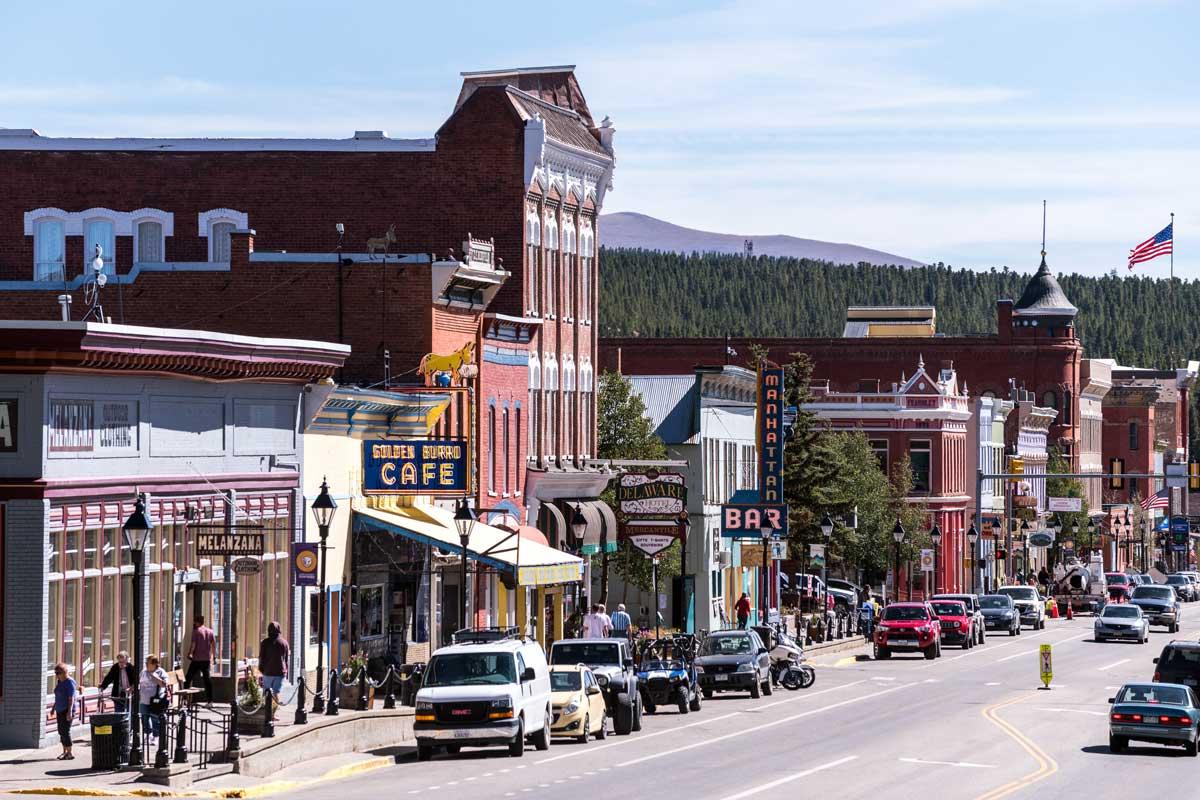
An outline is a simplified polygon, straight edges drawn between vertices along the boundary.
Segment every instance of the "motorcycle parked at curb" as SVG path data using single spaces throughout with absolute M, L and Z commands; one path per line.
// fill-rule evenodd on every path
M 765 628 L 759 635 L 768 643 L 769 651 L 771 680 L 774 685 L 781 685 L 785 688 L 792 691 L 812 686 L 815 681 L 815 670 L 806 663 L 802 647 L 796 639 L 781 630 Z

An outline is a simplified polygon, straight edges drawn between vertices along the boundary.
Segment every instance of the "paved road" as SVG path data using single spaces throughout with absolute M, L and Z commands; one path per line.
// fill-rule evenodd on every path
M 810 690 L 777 693 L 755 702 L 744 696 L 715 697 L 697 714 L 664 713 L 647 718 L 643 732 L 584 745 L 557 743 L 545 754 L 529 748 L 520 760 L 495 751 L 472 751 L 419 764 L 409 753 L 394 767 L 291 794 L 304 800 L 418 796 L 437 791 L 456 798 L 500 798 L 564 792 L 579 798 L 644 797 L 660 790 L 690 800 L 738 800 L 786 793 L 793 796 L 958 798 L 992 800 L 1012 796 L 1115 798 L 1172 796 L 1195 780 L 1200 760 L 1183 757 L 1182 749 L 1135 748 L 1120 757 L 1107 752 L 1107 698 L 1122 681 L 1149 679 L 1161 645 L 1172 638 L 1197 639 L 1200 605 L 1185 607 L 1186 625 L 1175 637 L 1155 630 L 1148 645 L 1091 642 L 1091 617 L 1049 622 L 1046 630 L 1015 637 L 999 636 L 968 652 L 949 648 L 937 662 L 902 655 L 885 662 L 860 661 L 843 653 L 818 662 L 818 682 Z M 1054 683 L 1051 691 L 1038 691 L 1038 644 L 1054 644 Z

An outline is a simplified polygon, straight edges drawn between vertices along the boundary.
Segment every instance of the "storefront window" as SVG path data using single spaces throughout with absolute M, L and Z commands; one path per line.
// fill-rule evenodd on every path
M 384 636 L 383 616 L 384 610 L 384 593 L 385 587 L 381 584 L 360 587 L 359 593 L 360 619 L 359 637 L 364 639 Z
M 912 475 L 912 491 L 918 493 L 929 493 L 931 485 L 931 446 L 929 441 L 915 441 L 910 443 L 909 453 Z
M 47 694 L 53 693 L 54 684 L 53 669 L 59 655 L 59 641 L 58 634 L 60 623 L 60 611 L 62 603 L 63 582 L 56 580 L 49 584 L 46 634 L 47 642 L 47 662 L 45 666 L 46 688 Z
M 101 561 L 103 567 L 108 568 L 115 567 L 120 540 L 123 538 L 122 532 L 116 528 L 109 528 L 102 532 L 103 537 L 101 545 L 103 551 Z

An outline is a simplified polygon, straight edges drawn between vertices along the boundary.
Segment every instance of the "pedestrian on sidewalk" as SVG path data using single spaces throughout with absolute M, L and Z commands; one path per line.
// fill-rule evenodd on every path
M 861 607 L 862 632 L 865 638 L 869 640 L 873 637 L 875 606 L 874 601 L 869 591 L 868 591 Z
M 270 689 L 277 699 L 283 687 L 283 682 L 287 675 L 287 663 L 290 657 L 290 647 L 288 641 L 280 635 L 281 629 L 278 622 L 272 621 L 268 625 L 266 638 L 260 643 L 258 668 L 261 674 L 260 682 L 264 690 Z M 275 720 L 275 708 L 271 708 L 272 719 Z
M 607 636 L 612 624 L 607 622 L 607 616 L 601 612 L 602 605 L 598 604 L 592 604 L 590 612 L 583 617 L 583 634 L 584 638 L 603 638 Z
M 123 713 L 129 711 L 129 699 L 138 677 L 135 666 L 130 662 L 127 651 L 122 650 L 117 653 L 116 660 L 112 665 L 98 688 L 101 693 L 111 686 L 111 695 L 116 712 Z
M 139 683 L 139 711 L 141 718 L 143 735 L 148 737 L 152 733 L 157 740 L 162 728 L 162 719 L 170 702 L 167 696 L 167 673 L 161 667 L 157 656 L 150 654 L 145 658 L 145 667 L 140 674 Z
M 631 625 L 631 619 L 627 612 L 624 604 L 620 603 L 611 618 L 612 624 L 612 635 L 622 638 L 628 638 Z
M 189 664 L 185 678 L 185 682 L 190 688 L 197 673 L 202 679 L 205 692 L 204 701 L 211 704 L 212 700 L 211 661 L 215 646 L 215 633 L 205 625 L 205 618 L 201 615 L 197 615 L 194 619 L 189 657 Z
M 602 631 L 602 639 L 611 636 L 613 627 L 612 620 L 607 612 L 605 603 L 598 603 L 598 613 L 601 621 Z
M 60 742 L 63 748 L 63 752 L 56 760 L 73 760 L 71 730 L 75 697 L 78 692 L 78 687 L 74 680 L 69 677 L 67 665 L 60 661 L 54 668 L 54 673 L 56 680 L 54 691 L 54 708 Z
M 735 605 L 735 612 L 739 629 L 746 629 L 748 625 L 751 608 L 751 604 L 748 593 L 743 592 Z

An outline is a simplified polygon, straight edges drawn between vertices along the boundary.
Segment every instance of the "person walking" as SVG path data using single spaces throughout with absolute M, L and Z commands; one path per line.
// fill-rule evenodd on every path
M 57 725 L 57 729 L 63 751 L 55 760 L 73 760 L 71 730 L 75 698 L 78 692 L 78 687 L 74 680 L 69 677 L 67 664 L 60 662 L 53 667 L 56 680 L 54 690 L 54 709 Z
M 611 636 L 613 626 L 611 617 L 607 614 L 605 603 L 598 603 L 598 613 L 601 621 L 602 639 Z
M 743 592 L 735 605 L 735 613 L 737 620 L 738 629 L 747 629 L 751 608 L 751 603 L 748 593 Z
M 198 615 L 194 618 L 190 650 L 188 655 L 189 664 L 185 678 L 185 683 L 191 687 L 197 673 L 202 679 L 205 692 L 204 701 L 211 704 L 212 699 L 211 661 L 215 648 L 215 633 L 205 625 L 205 619 L 202 615 Z
M 612 625 L 612 635 L 622 638 L 628 638 L 630 631 L 631 623 L 631 619 L 627 612 L 624 604 L 620 603 L 611 617 Z
M 866 596 L 861 606 L 862 633 L 866 639 L 870 640 L 873 636 L 875 608 L 874 602 L 869 591 Z
M 112 665 L 98 688 L 101 693 L 111 686 L 111 695 L 115 711 L 122 713 L 129 711 L 129 701 L 138 678 L 135 666 L 130 661 L 127 651 L 122 650 L 117 653 L 116 660 Z
M 584 638 L 603 638 L 607 636 L 611 626 L 607 619 L 607 616 L 601 612 L 602 606 L 599 604 L 592 604 L 590 612 L 583 618 L 583 632 Z
M 160 734 L 162 718 L 167 708 L 167 673 L 161 667 L 157 656 L 150 654 L 145 658 L 145 667 L 139 676 L 139 713 L 141 717 L 143 735 L 148 738 L 151 733 L 157 739 Z
M 272 621 L 268 625 L 266 638 L 260 643 L 258 668 L 261 674 L 261 684 L 264 690 L 271 690 L 277 699 L 283 687 L 283 682 L 287 675 L 287 664 L 290 657 L 290 647 L 288 641 L 282 637 L 279 622 Z M 272 719 L 275 720 L 275 708 L 272 708 Z

